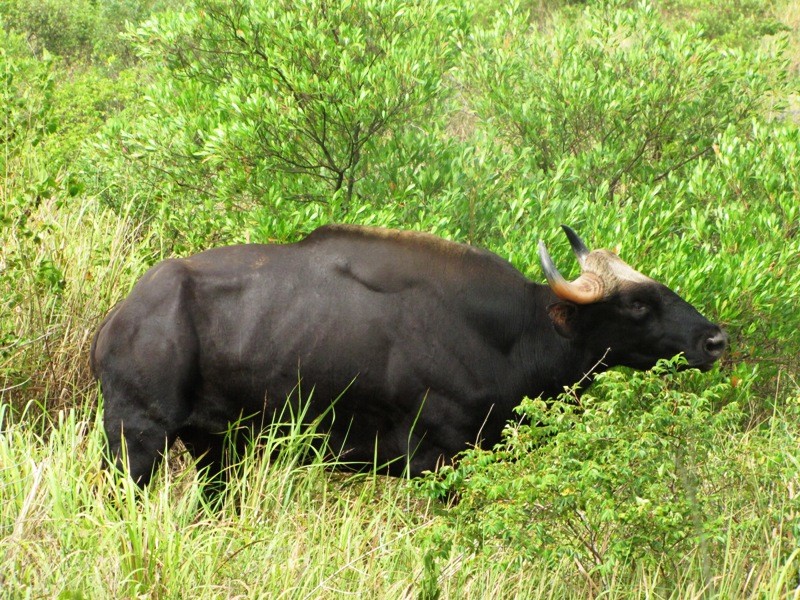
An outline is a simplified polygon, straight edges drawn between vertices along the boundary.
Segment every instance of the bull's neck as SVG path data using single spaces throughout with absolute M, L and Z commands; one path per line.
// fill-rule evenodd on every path
M 570 340 L 556 332 L 548 315 L 547 306 L 559 300 L 548 286 L 531 283 L 528 292 L 528 315 L 521 340 L 519 357 L 521 370 L 525 375 L 525 394 L 529 397 L 554 397 L 563 392 L 565 388 L 580 383 L 583 388 L 590 384 L 594 375 L 609 368 L 602 363 L 603 355 L 594 351 L 581 342 L 580 338 Z

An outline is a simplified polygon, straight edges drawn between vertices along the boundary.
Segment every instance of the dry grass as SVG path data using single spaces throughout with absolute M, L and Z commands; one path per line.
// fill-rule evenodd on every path
M 25 398 L 37 397 L 50 411 L 73 404 L 73 397 L 86 391 L 94 385 L 89 369 L 88 352 L 94 330 L 108 309 L 124 294 L 152 259 L 151 238 L 146 227 L 125 215 L 120 216 L 100 206 L 93 198 L 77 198 L 72 205 L 53 201 L 43 202 L 30 217 L 28 226 L 38 234 L 34 237 L 19 235 L 8 238 L 2 246 L 3 262 L 18 270 L 0 279 L 0 295 L 10 307 L 3 319 L 3 326 L 11 330 L 13 342 L 0 354 L 0 391 L 3 399 L 21 409 Z M 51 264 L 62 280 L 55 287 L 50 280 L 44 281 L 40 273 Z

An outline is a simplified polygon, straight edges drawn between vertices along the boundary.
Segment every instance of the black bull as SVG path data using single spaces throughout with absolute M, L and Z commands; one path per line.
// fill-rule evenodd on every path
M 166 260 L 150 269 L 101 324 L 92 345 L 91 362 L 104 394 L 104 424 L 111 456 L 120 467 L 124 434 L 130 475 L 142 486 L 148 482 L 166 447 L 179 437 L 202 466 L 217 474 L 224 468 L 224 435 L 231 422 L 248 415 L 261 424 L 284 406 L 298 386 L 311 393 L 307 419 L 324 415 L 331 448 L 342 449 L 342 460 L 356 466 L 382 466 L 383 473 L 417 475 L 451 458 L 471 444 L 493 445 L 522 397 L 555 396 L 590 372 L 621 365 L 647 370 L 659 359 L 683 353 L 689 365 L 707 370 L 725 349 L 727 336 L 668 288 L 638 273 L 607 250 L 588 251 L 571 229 L 564 227 L 582 266 L 582 275 L 572 283 L 562 279 L 541 243 L 540 256 L 550 285 L 533 284 L 508 262 L 487 251 L 418 233 L 347 226 L 325 226 L 294 245 L 243 245 L 214 249 L 187 258 Z

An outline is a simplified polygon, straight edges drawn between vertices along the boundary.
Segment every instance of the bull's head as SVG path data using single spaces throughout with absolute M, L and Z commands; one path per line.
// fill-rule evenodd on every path
M 651 368 L 660 359 L 683 353 L 690 367 L 708 369 L 721 356 L 727 344 L 728 336 L 670 289 L 635 270 L 608 249 L 590 251 L 571 228 L 562 225 L 581 266 L 581 275 L 573 281 L 566 281 L 556 268 L 543 243 L 539 243 L 539 255 L 546 278 L 558 301 L 548 306 L 548 313 L 557 333 L 602 355 L 607 350 L 606 362 L 608 366 L 623 365 L 641 369 Z

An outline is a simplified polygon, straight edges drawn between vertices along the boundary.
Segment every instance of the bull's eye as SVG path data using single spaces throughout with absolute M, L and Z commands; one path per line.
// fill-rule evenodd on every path
M 634 301 L 630 303 L 628 308 L 634 317 L 642 317 L 646 315 L 650 310 L 650 306 L 646 303 L 642 301 Z

